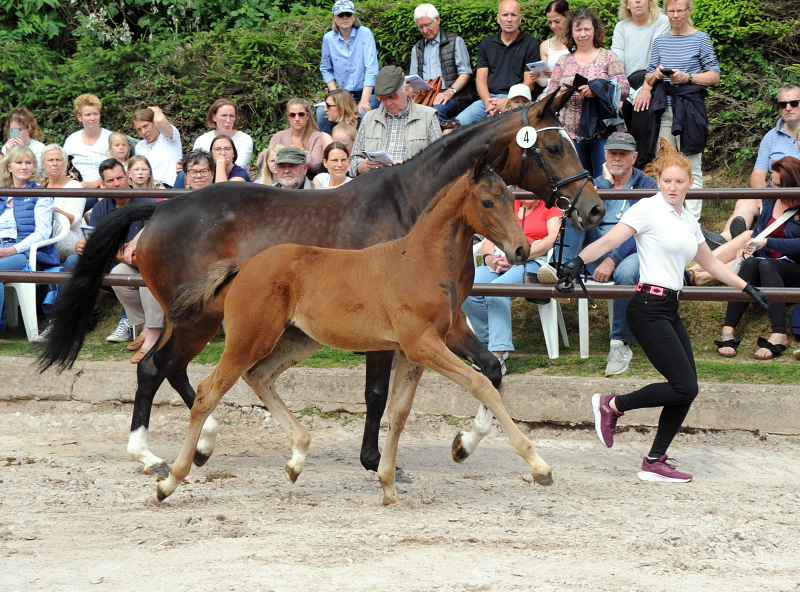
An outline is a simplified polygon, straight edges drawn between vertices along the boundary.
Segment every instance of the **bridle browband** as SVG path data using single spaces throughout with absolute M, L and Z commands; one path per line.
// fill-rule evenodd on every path
M 592 178 L 590 172 L 585 169 L 556 181 L 545 161 L 541 151 L 535 142 L 532 146 L 523 148 L 517 185 L 519 186 L 522 182 L 529 150 L 530 148 L 539 166 L 547 176 L 550 186 L 550 190 L 545 199 L 545 204 L 548 208 L 557 207 L 562 212 L 558 239 L 553 246 L 557 252 L 557 256 L 554 261 L 556 272 L 560 269 L 562 262 L 563 247 L 569 246 L 564 243 L 566 224 L 569 217 L 575 209 L 576 204 L 587 182 Z M 584 179 L 571 201 L 559 191 L 562 187 L 582 179 Z M 573 292 L 574 284 L 568 280 L 559 280 L 556 285 L 557 290 L 564 292 Z M 523 106 L 522 113 L 522 127 L 529 127 L 528 112 L 533 104 Z M 592 307 L 596 309 L 596 303 L 589 293 L 580 275 L 578 281 Z M 563 126 L 550 126 L 535 129 L 537 141 L 539 132 L 550 130 L 566 131 Z

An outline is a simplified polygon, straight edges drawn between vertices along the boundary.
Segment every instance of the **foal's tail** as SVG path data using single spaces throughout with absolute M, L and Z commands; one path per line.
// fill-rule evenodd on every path
M 126 239 L 131 222 L 149 219 L 155 211 L 157 204 L 153 203 L 127 205 L 116 210 L 100 221 L 88 240 L 70 280 L 60 291 L 50 313 L 50 324 L 37 364 L 39 371 L 43 372 L 54 365 L 59 373 L 72 367 L 84 342 L 84 337 L 103 277 L 106 265 L 112 259 Z
M 181 285 L 176 292 L 170 303 L 168 317 L 170 322 L 174 325 L 182 325 L 190 322 L 197 316 L 202 313 L 211 301 L 217 297 L 226 286 L 235 278 L 241 266 L 233 260 L 222 260 L 213 265 L 209 271 L 201 277 Z

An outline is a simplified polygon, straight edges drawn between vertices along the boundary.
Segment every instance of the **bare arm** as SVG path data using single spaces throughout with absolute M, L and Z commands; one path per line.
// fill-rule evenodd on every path
M 488 85 L 488 78 L 489 68 L 478 68 L 476 72 L 476 86 L 478 94 L 485 105 L 489 106 L 490 96 Z
M 532 244 L 530 254 L 528 260 L 531 260 L 546 254 L 552 247 L 559 234 L 561 223 L 561 217 L 555 217 L 547 220 L 548 235 L 544 238 Z
M 754 168 L 754 169 L 750 176 L 749 183 L 750 188 L 766 188 L 767 184 L 766 179 L 768 171 L 762 169 L 758 169 Z
M 173 128 L 171 123 L 167 119 L 160 108 L 152 105 L 150 108 L 154 113 L 154 124 L 161 134 L 171 140 L 173 137 Z
M 592 262 L 602 255 L 612 250 L 634 235 L 636 230 L 626 224 L 619 222 L 606 234 L 582 250 L 579 255 L 583 259 L 584 263 Z
M 732 287 L 742 290 L 746 286 L 747 282 L 730 270 L 727 266 L 714 256 L 707 244 L 704 242 L 699 245 L 695 260 L 703 268 L 716 278 L 716 279 L 725 283 Z

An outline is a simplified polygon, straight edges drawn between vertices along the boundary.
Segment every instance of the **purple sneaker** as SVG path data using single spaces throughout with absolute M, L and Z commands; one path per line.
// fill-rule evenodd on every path
M 641 472 L 637 473 L 639 478 L 644 481 L 672 482 L 677 483 L 683 483 L 690 482 L 693 477 L 689 474 L 677 471 L 674 463 L 674 459 L 670 458 L 665 454 L 652 464 L 648 462 L 647 458 L 643 457 Z
M 616 396 L 614 393 L 607 395 L 602 395 L 598 393 L 593 395 L 592 400 L 592 407 L 594 412 L 596 432 L 600 440 L 606 447 L 611 448 L 613 445 L 613 437 L 618 418 L 623 416 L 624 414 L 614 410 L 610 407 L 609 401 Z

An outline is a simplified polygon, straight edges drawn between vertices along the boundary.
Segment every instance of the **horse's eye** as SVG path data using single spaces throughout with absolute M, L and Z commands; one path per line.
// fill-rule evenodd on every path
M 494 207 L 494 202 L 491 200 L 487 199 L 483 199 L 482 202 L 483 207 L 489 209 Z
M 547 153 L 551 156 L 556 156 L 560 154 L 561 150 L 559 146 L 554 144 L 550 144 L 546 148 Z

